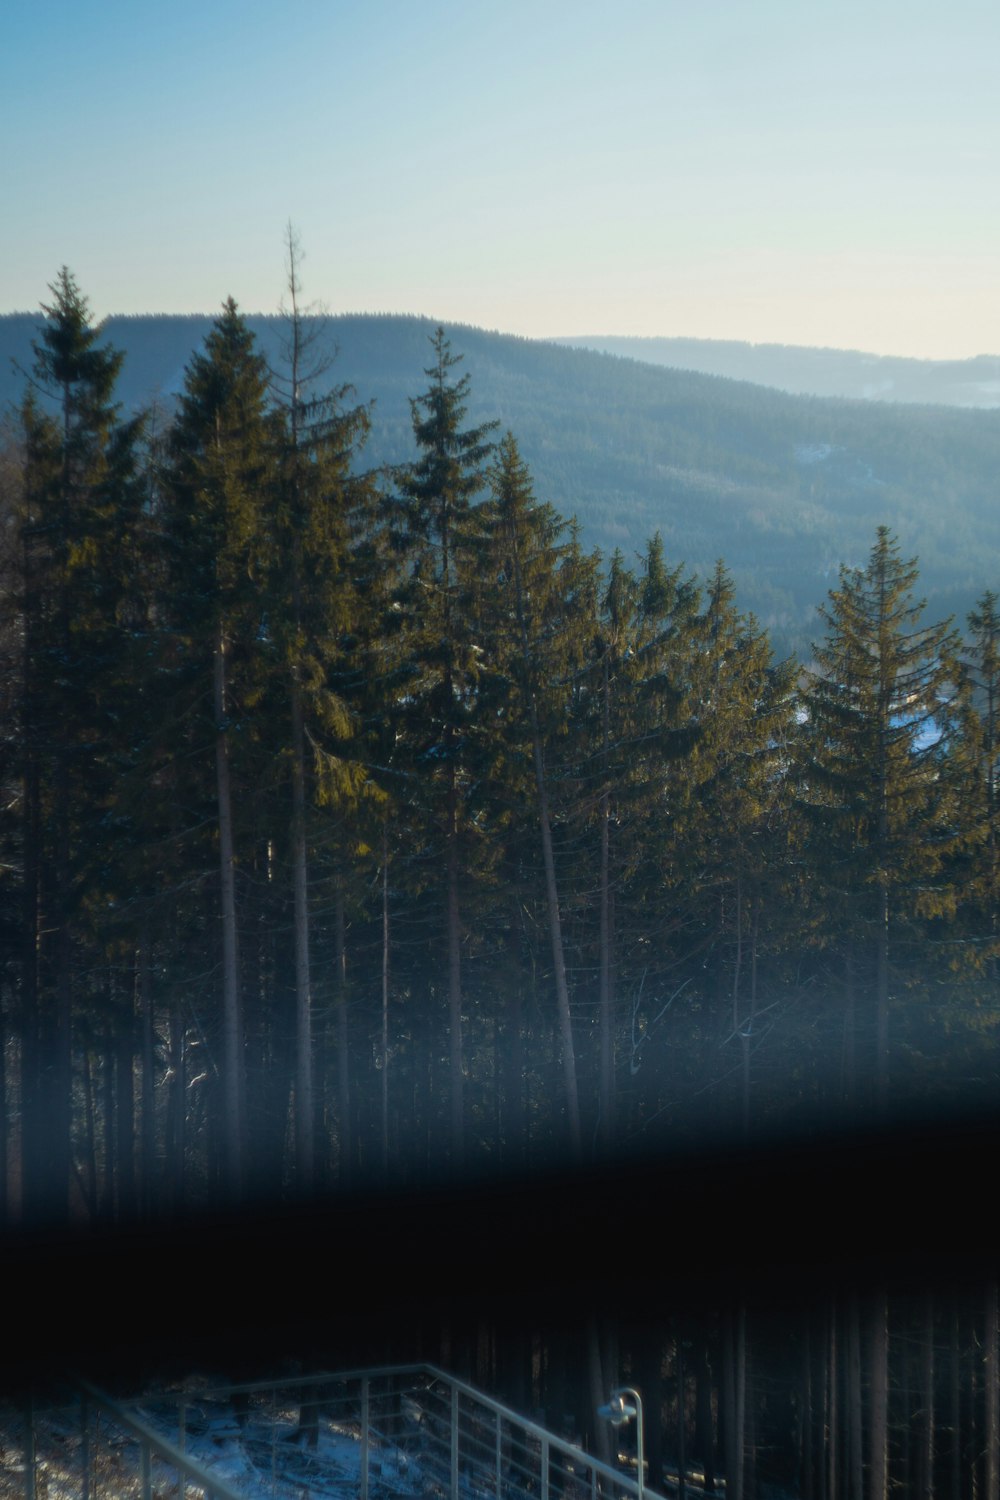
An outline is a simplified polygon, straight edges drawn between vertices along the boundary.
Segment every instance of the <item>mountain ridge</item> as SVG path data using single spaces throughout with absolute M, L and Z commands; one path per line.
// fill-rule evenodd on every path
M 772 632 L 777 651 L 806 653 L 819 630 L 816 612 L 843 564 L 863 564 L 878 524 L 887 524 L 921 563 L 922 585 L 935 616 L 966 612 L 1000 572 L 1000 508 L 995 504 L 1000 460 L 1000 422 L 993 411 L 790 394 L 725 375 L 687 371 L 462 325 L 444 324 L 454 353 L 464 358 L 456 373 L 470 375 L 468 421 L 496 419 L 513 430 L 534 477 L 537 496 L 579 520 L 583 542 L 608 556 L 619 546 L 630 564 L 658 529 L 668 558 L 704 577 L 721 556 L 734 574 L 740 604 Z M 392 314 L 353 314 L 326 318 L 325 335 L 337 355 L 328 383 L 352 382 L 358 401 L 374 400 L 372 436 L 364 460 L 374 468 L 407 462 L 414 455 L 409 401 L 426 388 L 434 319 Z M 185 367 L 213 323 L 212 315 L 119 315 L 101 324 L 106 340 L 126 353 L 118 395 L 126 409 L 157 400 L 169 409 L 183 384 Z M 27 370 L 40 314 L 0 315 L 0 405 L 16 403 L 25 386 L 11 371 L 12 358 Z M 278 316 L 252 315 L 247 320 L 272 364 L 280 358 L 282 321 Z

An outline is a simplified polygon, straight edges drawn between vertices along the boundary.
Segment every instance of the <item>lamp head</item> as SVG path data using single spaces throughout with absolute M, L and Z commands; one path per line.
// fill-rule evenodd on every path
M 627 1422 L 637 1416 L 637 1409 L 635 1405 L 626 1402 L 624 1391 L 614 1391 L 608 1404 L 598 1407 L 597 1414 L 617 1427 Z

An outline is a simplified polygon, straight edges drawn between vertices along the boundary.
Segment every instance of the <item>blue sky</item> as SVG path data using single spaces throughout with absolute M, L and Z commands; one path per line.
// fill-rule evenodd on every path
M 282 295 L 284 226 L 291 218 L 305 248 L 304 291 L 335 311 L 407 311 L 530 335 L 633 333 L 779 341 L 938 357 L 1000 352 L 1000 6 L 995 1 L 717 0 L 539 0 L 334 3 L 195 0 L 9 0 L 0 25 L 0 311 L 37 307 L 60 264 L 69 264 L 99 317 L 111 312 L 215 310 L 230 293 L 247 311 L 273 311 Z

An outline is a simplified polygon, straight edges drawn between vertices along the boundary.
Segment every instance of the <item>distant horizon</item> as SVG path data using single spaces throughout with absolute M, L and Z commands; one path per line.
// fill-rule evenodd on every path
M 481 332 L 545 343 L 570 344 L 590 339 L 606 339 L 740 345 L 753 349 L 795 349 L 882 359 L 906 360 L 924 364 L 960 363 L 1000 358 L 1000 346 L 995 350 L 980 347 L 975 353 L 923 354 L 877 349 L 856 344 L 810 343 L 777 337 L 753 339 L 736 335 L 681 333 L 624 332 L 612 329 L 537 334 L 454 317 L 400 310 L 343 309 L 335 311 L 320 306 L 306 309 L 306 315 L 329 319 L 363 317 L 410 318 L 436 325 L 467 328 Z M 94 316 L 94 326 L 99 327 L 111 319 L 170 318 L 216 318 L 222 306 L 216 308 L 115 310 Z M 236 300 L 240 311 L 246 318 L 281 318 L 281 308 L 248 308 Z M 0 317 L 42 317 L 42 301 L 35 307 L 20 307 L 0 311 Z M 81 284 L 80 289 L 94 313 L 93 302 Z

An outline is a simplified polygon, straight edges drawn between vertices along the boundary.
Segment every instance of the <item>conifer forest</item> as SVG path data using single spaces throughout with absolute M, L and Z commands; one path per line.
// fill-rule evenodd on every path
M 467 416 L 476 371 L 440 329 L 413 377 L 413 458 L 369 468 L 365 440 L 380 418 L 305 316 L 291 240 L 282 360 L 268 363 L 232 300 L 190 358 L 180 399 L 169 409 L 128 410 L 115 394 L 123 357 L 104 340 L 70 271 L 55 279 L 0 449 L 0 781 L 0 1220 L 14 1232 L 188 1223 L 208 1209 L 248 1210 L 569 1176 L 604 1184 L 646 1162 L 752 1150 L 912 1120 L 949 1122 L 994 1109 L 1000 1065 L 1000 577 L 988 555 L 977 608 L 958 621 L 929 612 L 906 540 L 874 517 L 866 562 L 845 567 L 817 608 L 809 656 L 783 660 L 739 598 L 724 560 L 699 577 L 653 533 L 638 554 L 597 554 L 537 490 L 514 433 Z M 445 1353 L 479 1384 L 598 1443 L 591 1414 L 603 1367 L 644 1387 L 649 1485 L 665 1494 L 724 1483 L 730 1499 L 999 1495 L 997 1282 L 899 1289 L 879 1266 L 784 1308 L 780 1328 L 737 1283 L 617 1321 L 602 1305 L 550 1338 L 536 1328 L 504 1341 L 495 1322 L 454 1314 Z M 666 1259 L 685 1216 L 675 1199 L 660 1229 L 654 1193 L 644 1223 Z M 713 1230 L 735 1244 L 751 1231 L 717 1203 Z

